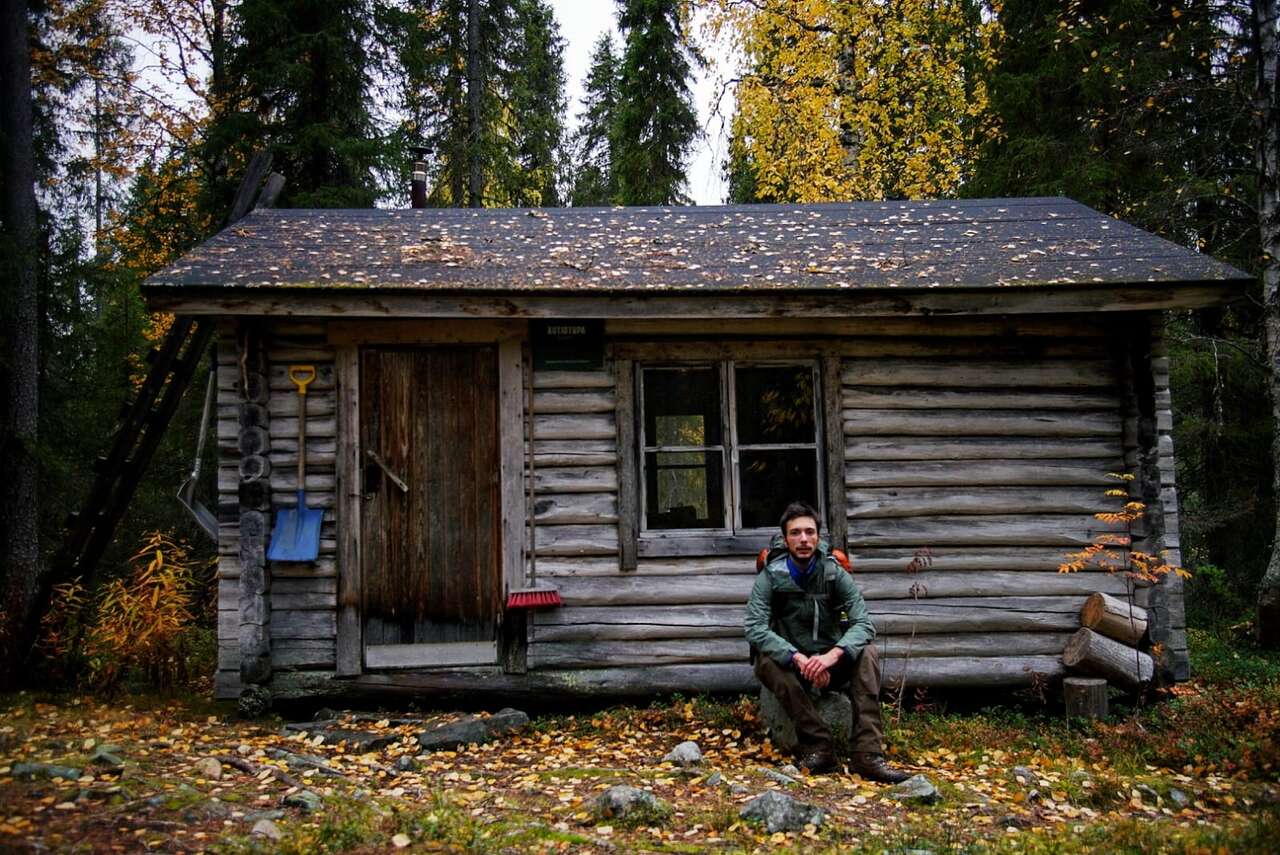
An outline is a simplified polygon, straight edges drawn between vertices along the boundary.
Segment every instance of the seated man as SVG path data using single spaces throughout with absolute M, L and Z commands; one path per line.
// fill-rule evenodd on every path
M 843 688 L 851 698 L 854 714 L 852 738 L 854 770 L 867 779 L 887 783 L 903 781 L 910 776 L 887 765 L 883 753 L 883 727 L 879 702 L 880 678 L 874 628 L 858 587 L 831 555 L 819 548 L 818 512 L 805 502 L 794 502 L 782 513 L 781 526 L 787 554 L 769 562 L 757 575 L 746 610 L 745 635 L 756 652 L 754 671 L 760 682 L 774 694 L 794 724 L 799 742 L 799 764 L 818 774 L 836 765 L 833 735 L 816 710 L 807 688 L 830 689 Z M 848 616 L 848 630 L 840 631 L 841 612 Z

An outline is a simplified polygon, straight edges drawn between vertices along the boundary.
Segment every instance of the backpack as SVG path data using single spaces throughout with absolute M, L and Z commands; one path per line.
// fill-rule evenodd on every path
M 834 573 L 829 563 L 822 560 L 829 612 L 839 615 L 838 624 L 842 631 L 848 628 L 849 623 L 848 614 L 842 611 Z M 772 562 L 786 555 L 788 551 L 782 534 L 775 534 L 767 547 L 762 548 L 756 557 L 756 574 L 760 573 Z M 820 538 L 817 550 L 820 556 L 831 557 L 847 573 L 852 575 L 851 561 L 843 550 L 831 548 L 827 540 Z M 776 617 L 787 598 L 804 595 L 793 592 L 785 592 L 773 591 L 770 613 Z M 749 662 L 753 665 L 759 651 L 751 644 L 749 651 Z

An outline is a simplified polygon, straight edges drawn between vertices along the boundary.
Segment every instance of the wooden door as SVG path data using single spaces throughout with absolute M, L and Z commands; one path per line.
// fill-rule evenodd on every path
M 368 668 L 412 667 L 495 663 L 497 657 L 496 632 L 502 588 L 497 396 L 497 357 L 495 348 L 467 346 L 408 349 L 369 348 L 361 352 L 361 446 L 364 497 L 361 516 L 361 559 L 365 663 Z

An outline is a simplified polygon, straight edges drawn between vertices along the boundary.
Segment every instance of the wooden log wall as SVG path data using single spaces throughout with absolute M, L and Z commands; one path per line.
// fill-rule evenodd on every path
M 1098 570 L 1069 574 L 1057 573 L 1067 551 L 1082 549 L 1107 527 L 1092 515 L 1121 503 L 1103 492 L 1118 484 L 1106 474 L 1123 470 L 1121 395 L 1111 340 L 1094 322 L 1033 321 L 1019 322 L 946 321 L 844 325 L 839 350 L 849 550 L 884 647 L 887 679 L 914 684 L 1025 683 L 1062 675 L 1061 655 L 1086 597 L 1096 591 L 1127 598 L 1127 579 Z M 620 564 L 615 535 L 600 528 L 618 505 L 606 372 L 592 376 L 534 376 L 540 406 L 535 417 L 538 460 L 556 464 L 537 473 L 536 575 L 560 588 L 565 607 L 535 615 L 528 664 L 533 671 L 641 667 L 693 668 L 746 661 L 742 610 L 754 576 L 753 549 L 734 554 L 695 553 L 663 558 L 643 548 L 632 572 Z M 918 547 L 932 550 L 932 567 L 915 576 L 904 571 Z M 610 323 L 609 330 L 643 341 L 643 323 Z M 570 447 L 590 459 L 588 465 L 562 472 Z M 758 346 L 755 352 L 776 358 L 785 346 Z M 730 321 L 717 331 L 743 337 Z M 673 340 L 671 353 L 691 352 Z M 1137 590 L 1136 601 L 1145 604 L 1147 590 Z
M 333 352 L 325 343 L 325 329 L 319 324 L 282 323 L 271 326 L 266 336 L 266 376 L 269 389 L 270 447 L 268 453 L 271 512 L 265 515 L 268 536 L 274 523 L 274 509 L 296 506 L 297 474 L 297 392 L 287 375 L 289 364 L 315 364 L 318 376 L 307 392 L 307 506 L 324 508 L 319 557 L 315 563 L 268 562 L 270 626 L 270 664 L 276 675 L 293 670 L 333 669 L 335 660 L 337 574 L 335 518 L 336 403 Z M 217 414 L 219 519 L 218 616 L 219 651 L 216 690 L 220 697 L 233 697 L 239 692 L 241 654 L 239 636 L 241 585 L 240 539 L 238 498 L 241 464 L 245 458 L 240 421 L 241 366 L 233 327 L 229 324 L 219 329 Z

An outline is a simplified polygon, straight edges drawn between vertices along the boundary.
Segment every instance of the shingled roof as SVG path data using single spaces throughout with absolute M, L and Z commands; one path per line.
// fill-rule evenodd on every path
M 787 292 L 850 289 L 988 289 L 1028 286 L 1234 282 L 1248 280 L 1241 271 L 1064 198 L 651 208 L 324 210 L 260 210 L 221 232 L 148 280 L 146 289 L 153 294 L 289 287 L 324 290 L 353 288 L 440 293 Z

